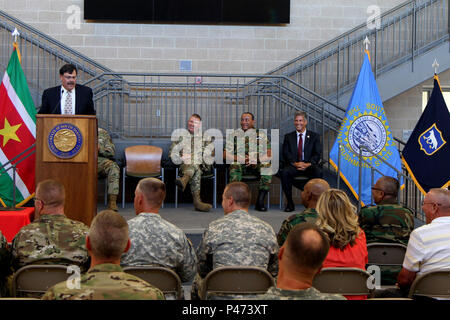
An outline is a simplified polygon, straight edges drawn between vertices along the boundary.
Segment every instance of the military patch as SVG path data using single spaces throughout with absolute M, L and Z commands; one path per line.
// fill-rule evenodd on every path
M 433 125 L 420 135 L 418 141 L 420 145 L 420 150 L 423 150 L 425 154 L 430 155 L 431 155 L 438 151 L 441 147 L 445 145 L 446 141 L 444 139 L 441 131 L 437 128 L 436 123 L 433 124 Z
M 55 156 L 60 158 L 67 159 L 74 157 L 81 150 L 83 139 L 82 135 L 79 128 L 69 123 L 62 123 L 55 126 L 50 132 L 48 136 L 48 145 L 50 150 Z

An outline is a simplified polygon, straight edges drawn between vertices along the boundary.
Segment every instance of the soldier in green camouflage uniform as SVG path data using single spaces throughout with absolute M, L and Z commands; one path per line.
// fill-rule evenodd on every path
M 206 145 L 203 144 L 201 132 L 201 117 L 197 114 L 193 114 L 189 119 L 187 124 L 189 135 L 184 137 L 182 135 L 177 141 L 173 142 L 169 150 L 169 154 L 174 161 L 174 156 L 171 152 L 175 149 L 182 152 L 178 153 L 181 157 L 182 163 L 179 168 L 179 175 L 181 176 L 176 179 L 176 184 L 183 193 L 184 190 L 189 182 L 195 209 L 199 211 L 207 212 L 213 207 L 209 204 L 202 202 L 200 195 L 201 187 L 201 178 L 204 173 L 212 171 L 212 165 L 205 163 L 203 155 Z M 191 153 L 189 154 L 184 154 L 183 150 L 189 149 L 190 146 Z M 200 143 L 198 146 L 194 144 L 195 140 L 195 137 Z M 188 146 L 185 144 L 191 144 Z
M 108 209 L 118 211 L 117 202 L 117 197 L 119 193 L 120 169 L 118 165 L 114 160 L 115 154 L 115 146 L 110 136 L 106 130 L 99 127 L 98 130 L 98 176 L 101 177 L 107 176 L 107 180 L 108 188 L 107 187 L 108 195 Z
M 126 252 L 130 247 L 130 240 L 128 236 L 128 225 L 125 219 L 117 213 L 111 210 L 106 210 L 99 213 L 92 222 L 86 241 L 86 247 L 91 257 L 91 267 L 88 272 L 80 277 L 79 282 L 75 281 L 65 281 L 57 284 L 48 290 L 45 294 L 42 299 L 47 300 L 164 300 L 164 295 L 160 290 L 137 277 L 123 272 L 120 266 L 120 260 L 122 253 Z
M 242 175 L 252 175 L 259 176 L 259 190 L 255 206 L 255 209 L 259 211 L 267 211 L 265 204 L 265 198 L 269 190 L 272 177 L 272 174 L 262 174 L 262 168 L 270 168 L 270 162 L 265 161 L 267 157 L 271 157 L 271 147 L 268 138 L 263 131 L 254 128 L 255 119 L 253 114 L 245 111 L 241 116 L 240 123 L 242 131 L 237 130 L 232 134 L 228 134 L 226 138 L 227 143 L 225 150 L 225 156 L 226 162 L 230 164 L 230 182 L 237 182 L 242 181 Z M 264 145 L 267 149 L 267 154 L 262 160 L 259 156 L 259 148 Z M 236 135 L 243 134 L 245 141 L 242 147 L 238 144 Z M 254 134 L 256 146 L 251 146 L 250 143 L 252 142 L 248 136 Z M 240 159 L 240 156 L 245 156 L 245 159 Z M 256 164 L 251 162 L 256 160 Z M 244 161 L 246 163 L 240 163 Z
M 380 178 L 372 188 L 372 193 L 376 206 L 367 206 L 360 209 L 359 220 L 360 227 L 365 231 L 367 243 L 399 243 L 407 246 L 410 234 L 414 228 L 414 216 L 411 210 L 398 204 L 397 201 L 397 196 L 399 188 L 399 182 L 394 178 L 385 176 Z M 396 283 L 397 276 L 401 269 L 401 266 L 381 266 L 381 284 L 392 285 Z
M 279 260 L 279 270 L 276 287 L 272 287 L 264 294 L 256 296 L 255 299 L 260 300 L 347 300 L 342 295 L 322 293 L 315 289 L 311 285 L 315 276 L 320 269 L 328 253 L 330 245 L 328 237 L 316 224 L 308 223 L 303 223 L 294 227 L 289 234 L 284 245 L 280 249 L 278 256 Z
M 315 209 L 318 200 L 320 196 L 323 192 L 328 190 L 330 187 L 327 181 L 319 178 L 315 178 L 308 181 L 303 190 L 301 194 L 302 202 L 306 209 L 303 212 L 289 216 L 286 220 L 284 220 L 280 229 L 277 235 L 277 239 L 279 246 L 283 245 L 289 233 L 292 229 L 296 225 L 304 222 L 315 223 L 318 217 L 318 215 Z
M 10 263 L 10 255 L 9 253 L 7 240 L 4 236 L 0 230 L 0 297 L 3 296 L 7 295 L 6 285 L 7 277 L 11 272 Z
M 13 269 L 16 270 L 26 265 L 33 264 L 74 264 L 79 266 L 82 270 L 86 270 L 89 264 L 89 259 L 87 251 L 85 247 L 85 238 L 89 228 L 81 222 L 75 221 L 68 218 L 64 215 L 64 201 L 65 195 L 64 186 L 60 183 L 53 180 L 45 180 L 38 184 L 36 189 L 35 206 L 35 221 L 25 226 L 17 233 L 12 242 L 12 247 L 11 252 Z

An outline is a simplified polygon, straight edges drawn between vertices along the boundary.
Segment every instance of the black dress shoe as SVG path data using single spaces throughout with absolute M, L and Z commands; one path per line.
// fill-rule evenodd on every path
M 289 204 L 285 207 L 284 212 L 291 212 L 295 210 L 295 205 L 293 204 Z

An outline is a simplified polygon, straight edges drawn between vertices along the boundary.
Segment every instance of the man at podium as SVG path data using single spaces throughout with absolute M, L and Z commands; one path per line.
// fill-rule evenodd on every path
M 44 90 L 42 97 L 42 103 L 38 114 L 52 114 L 75 115 L 95 115 L 96 113 L 93 101 L 93 93 L 90 87 L 76 84 L 77 76 L 77 69 L 75 65 L 71 64 L 66 64 L 59 70 L 61 82 L 61 85 Z

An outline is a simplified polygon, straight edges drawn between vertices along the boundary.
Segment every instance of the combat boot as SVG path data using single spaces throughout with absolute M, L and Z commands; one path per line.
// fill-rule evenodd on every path
M 117 195 L 109 194 L 108 197 L 108 209 L 112 210 L 117 212 L 118 211 L 117 202 Z
M 195 209 L 198 211 L 209 212 L 212 207 L 212 205 L 202 202 L 200 196 L 200 192 L 198 191 L 192 193 L 193 201 Z
M 183 175 L 183 176 L 176 179 L 176 185 L 180 188 L 183 193 L 191 177 L 188 175 Z
M 265 206 L 265 198 L 268 192 L 267 190 L 259 190 L 258 196 L 257 199 L 255 206 L 255 210 L 259 211 L 263 211 L 263 212 L 267 211 L 267 208 Z

